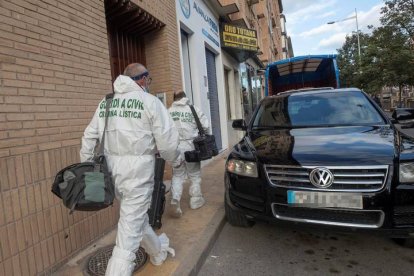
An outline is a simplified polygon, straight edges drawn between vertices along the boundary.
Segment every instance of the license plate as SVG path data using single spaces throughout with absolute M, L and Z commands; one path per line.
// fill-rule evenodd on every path
M 298 207 L 319 208 L 342 208 L 359 209 L 363 209 L 363 202 L 362 195 L 357 193 L 350 193 L 328 192 L 318 192 L 296 191 L 292 191 L 287 191 L 288 200 L 288 204 L 292 206 Z

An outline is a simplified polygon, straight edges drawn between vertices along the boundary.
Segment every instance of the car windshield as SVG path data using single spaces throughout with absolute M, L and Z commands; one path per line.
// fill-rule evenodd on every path
M 293 94 L 286 97 L 274 97 L 266 99 L 261 104 L 253 122 L 253 128 L 281 128 L 304 127 L 329 126 L 364 125 L 380 125 L 385 123 L 383 118 L 369 101 L 363 93 L 356 91 L 352 92 L 348 91 L 344 92 L 336 92 L 311 93 Z

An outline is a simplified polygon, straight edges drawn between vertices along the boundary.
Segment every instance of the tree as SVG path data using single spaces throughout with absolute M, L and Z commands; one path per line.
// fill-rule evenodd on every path
M 371 45 L 376 61 L 372 66 L 377 66 L 380 70 L 379 74 L 377 78 L 381 78 L 384 85 L 391 86 L 398 86 L 399 90 L 399 98 L 400 104 L 402 99 L 402 91 L 405 85 L 414 85 L 414 52 L 410 47 L 410 41 L 405 34 L 403 34 L 397 26 L 382 26 L 374 30 L 371 39 Z
M 340 71 L 340 80 L 341 86 L 346 87 L 360 87 L 363 85 L 361 77 L 360 77 L 358 49 L 357 34 L 352 34 L 351 36 L 347 36 L 342 48 L 338 49 L 338 56 L 337 60 Z M 360 32 L 360 45 L 366 45 L 366 41 L 369 39 L 369 35 L 364 33 Z M 361 49 L 361 56 L 364 57 L 365 48 Z
M 398 86 L 400 93 L 400 103 L 402 94 L 403 87 L 407 85 L 414 85 L 414 52 L 412 45 L 414 34 L 414 0 L 390 0 L 385 2 L 385 5 L 381 12 L 381 26 L 377 28 L 369 27 L 372 32 L 371 34 L 360 34 L 361 39 L 362 51 L 361 63 L 357 63 L 357 46 L 356 35 L 347 38 L 341 49 L 338 49 L 338 64 L 341 74 L 341 78 L 343 86 L 356 86 L 370 93 L 378 93 L 383 86 Z
M 385 6 L 382 8 L 381 13 L 382 14 L 381 21 L 382 25 L 396 28 L 398 31 L 400 33 L 408 38 L 414 38 L 414 0 L 390 0 L 385 2 Z

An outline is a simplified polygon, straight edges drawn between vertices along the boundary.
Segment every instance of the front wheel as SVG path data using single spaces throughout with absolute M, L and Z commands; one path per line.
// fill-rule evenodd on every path
M 254 225 L 254 221 L 247 219 L 246 214 L 245 216 L 242 212 L 235 210 L 233 210 L 229 204 L 226 195 L 225 197 L 225 213 L 227 221 L 233 226 L 242 227 L 251 227 Z

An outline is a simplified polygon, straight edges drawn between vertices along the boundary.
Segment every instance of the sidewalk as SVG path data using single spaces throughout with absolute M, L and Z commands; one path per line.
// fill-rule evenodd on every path
M 146 275 L 150 276 L 165 275 L 196 275 L 204 261 L 207 254 L 224 224 L 224 207 L 223 203 L 224 193 L 224 169 L 225 159 L 227 155 L 225 150 L 225 152 L 215 157 L 210 163 L 203 167 L 202 172 L 202 187 L 203 193 L 206 199 L 206 205 L 196 211 L 189 208 L 188 181 L 185 185 L 181 205 L 184 215 L 179 219 L 172 218 L 169 213 L 169 209 L 170 193 L 167 194 L 167 200 L 166 209 L 162 221 L 163 225 L 161 229 L 156 232 L 159 234 L 165 232 L 170 239 L 171 245 L 175 250 L 176 254 L 175 258 L 168 258 L 163 265 L 158 267 L 154 266 L 148 261 L 143 268 L 133 275 Z M 116 234 L 116 229 L 115 229 L 68 261 L 64 266 L 57 271 L 54 275 L 87 275 L 86 270 L 88 260 L 95 252 L 101 248 L 114 243 Z

